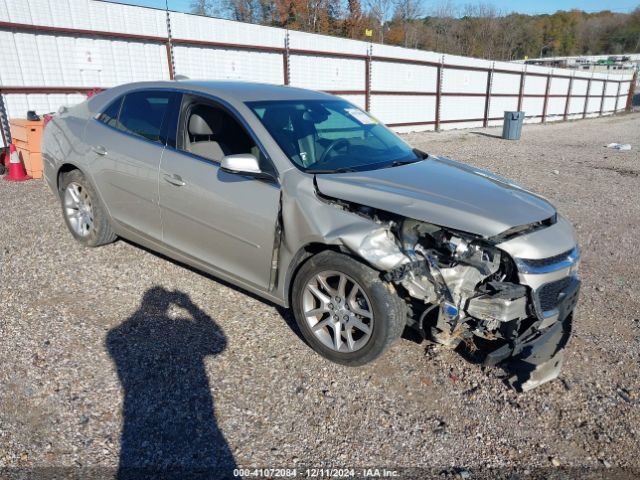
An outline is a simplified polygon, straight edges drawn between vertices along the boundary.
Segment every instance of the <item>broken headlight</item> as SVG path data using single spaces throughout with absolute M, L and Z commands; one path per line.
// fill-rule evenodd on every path
M 397 268 L 403 264 L 409 262 L 409 258 L 402 252 L 393 234 L 386 228 L 379 228 L 365 235 L 360 241 L 358 245 L 350 245 L 348 239 L 344 239 L 348 247 L 356 252 L 363 258 L 372 265 L 382 270 L 387 271 Z

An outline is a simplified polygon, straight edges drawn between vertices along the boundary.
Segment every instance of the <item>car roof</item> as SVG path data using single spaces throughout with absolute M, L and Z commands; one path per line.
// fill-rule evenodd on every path
M 322 92 L 295 87 L 254 82 L 234 81 L 223 80 L 219 81 L 189 80 L 146 82 L 133 83 L 123 86 L 127 89 L 152 88 L 166 88 L 199 92 L 215 96 L 228 101 L 245 102 L 254 101 L 283 100 L 293 100 L 334 99 L 334 96 Z

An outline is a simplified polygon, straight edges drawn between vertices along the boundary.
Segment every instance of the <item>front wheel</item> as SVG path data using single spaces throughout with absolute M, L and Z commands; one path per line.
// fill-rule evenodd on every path
M 64 174 L 61 180 L 60 190 L 63 214 L 67 226 L 76 240 L 86 246 L 95 247 L 115 241 L 116 237 L 111 228 L 107 214 L 91 184 L 87 180 L 80 170 L 73 170 Z
M 404 303 L 397 295 L 394 288 L 380 279 L 379 272 L 346 255 L 330 251 L 325 251 L 309 259 L 300 269 L 294 280 L 292 295 L 293 310 L 298 325 L 305 339 L 316 351 L 331 361 L 346 365 L 357 366 L 370 362 L 377 358 L 399 338 L 406 323 Z

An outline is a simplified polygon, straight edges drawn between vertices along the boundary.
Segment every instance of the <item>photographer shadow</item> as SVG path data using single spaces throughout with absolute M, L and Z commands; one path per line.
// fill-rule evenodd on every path
M 164 479 L 193 478 L 212 479 L 231 478 L 236 464 L 230 449 L 216 422 L 213 399 L 204 363 L 205 357 L 220 354 L 226 346 L 226 337 L 218 325 L 183 293 L 154 286 L 146 292 L 138 309 L 132 316 L 109 332 L 106 339 L 106 346 L 117 368 L 118 376 L 124 391 L 123 418 L 118 479 L 160 478 Z

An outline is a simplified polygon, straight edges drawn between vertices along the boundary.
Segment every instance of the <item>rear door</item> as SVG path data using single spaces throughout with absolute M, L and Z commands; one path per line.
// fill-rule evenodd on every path
M 166 149 L 161 162 L 159 186 L 160 206 L 163 225 L 163 241 L 171 247 L 224 273 L 231 275 L 265 290 L 269 284 L 276 222 L 279 210 L 280 189 L 277 183 L 224 172 L 220 167 L 221 155 L 251 153 L 261 158 L 262 169 L 271 169 L 271 165 L 248 132 L 229 111 L 207 99 L 185 95 L 179 117 L 176 147 Z M 191 122 L 193 132 L 189 132 L 190 115 L 197 112 L 202 122 Z
M 160 162 L 166 143 L 166 125 L 167 113 L 178 93 L 158 90 L 148 90 L 128 93 L 114 101 L 99 115 L 88 123 L 85 139 L 91 150 L 91 170 L 98 189 L 111 215 L 114 219 L 140 234 L 161 241 L 162 232 L 158 196 L 158 177 Z

